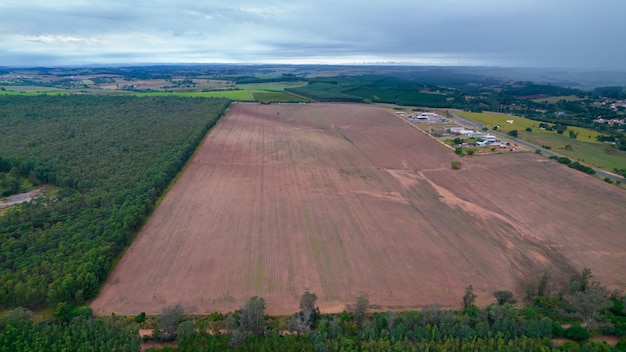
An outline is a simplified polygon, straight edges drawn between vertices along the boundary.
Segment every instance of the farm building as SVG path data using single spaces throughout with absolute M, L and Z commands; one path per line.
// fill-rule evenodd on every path
M 436 121 L 440 121 L 444 119 L 444 117 L 433 112 L 421 112 L 416 115 L 409 116 L 407 119 L 412 122 L 425 122 Z
M 484 139 L 489 135 L 479 132 L 470 131 L 472 132 L 466 134 L 470 138 L 474 138 L 478 139 L 479 138 Z
M 408 121 L 413 122 L 427 122 L 431 119 L 427 116 L 422 115 L 418 115 L 416 116 L 411 116 L 407 118 Z
M 463 127 L 452 127 L 450 128 L 449 129 L 450 133 L 457 134 L 465 134 L 476 133 L 472 130 L 467 130 Z

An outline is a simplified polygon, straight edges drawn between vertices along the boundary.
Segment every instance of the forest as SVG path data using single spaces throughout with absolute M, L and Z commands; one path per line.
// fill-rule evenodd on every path
M 47 185 L 51 191 L 45 197 L 11 208 L 0 217 L 0 308 L 23 307 L 33 309 L 56 306 L 60 302 L 82 304 L 94 297 L 111 269 L 115 259 L 127 245 L 153 208 L 157 199 L 181 169 L 209 130 L 224 113 L 230 102 L 224 99 L 162 97 L 48 96 L 0 96 L 0 165 L 6 179 L 22 177 L 37 185 Z

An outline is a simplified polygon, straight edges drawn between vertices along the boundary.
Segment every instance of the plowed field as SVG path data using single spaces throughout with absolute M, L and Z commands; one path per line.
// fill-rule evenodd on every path
M 268 314 L 289 314 L 298 310 L 299 296 L 307 290 L 318 294 L 321 311 L 340 311 L 363 292 L 376 309 L 416 308 L 437 302 L 444 307 L 459 307 L 466 286 L 473 284 L 480 305 L 493 302 L 492 291 L 509 289 L 521 297 L 524 282 L 548 270 L 553 278 L 565 278 L 584 267 L 591 268 L 595 278 L 613 288 L 626 289 L 626 191 L 537 155 L 524 153 L 458 158 L 450 150 L 383 109 L 371 106 L 342 104 L 285 105 L 233 104 L 225 117 L 207 137 L 191 163 L 145 225 L 91 305 L 96 314 L 159 313 L 163 307 L 181 302 L 188 313 L 226 312 L 240 308 L 251 295 L 266 298 Z M 451 170 L 450 161 L 461 160 L 462 170 Z

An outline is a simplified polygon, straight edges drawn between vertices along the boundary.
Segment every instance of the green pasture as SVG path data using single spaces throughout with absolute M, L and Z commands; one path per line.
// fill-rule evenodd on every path
M 14 95 L 18 94 L 27 95 L 34 95 L 56 93 L 63 94 L 67 94 L 69 93 L 65 90 L 52 87 L 32 86 L 9 85 L 9 86 L 2 87 L 6 90 L 0 90 L 0 94 L 7 94 Z
M 568 138 L 566 129 L 563 135 L 559 135 L 554 132 L 549 132 L 543 131 L 537 134 L 534 129 L 533 132 L 520 131 L 518 137 L 519 138 L 538 146 L 551 146 L 550 150 L 554 152 L 568 157 L 573 160 L 582 162 L 586 164 L 610 171 L 616 168 L 621 169 L 626 168 L 626 151 L 615 150 L 611 153 L 606 153 L 605 148 L 609 145 L 605 143 L 594 142 L 590 143 L 586 141 L 590 139 L 580 133 L 577 139 Z M 566 149 L 567 145 L 571 146 Z
M 51 90 L 45 91 L 46 90 L 38 91 L 16 91 L 10 90 L 12 91 L 6 90 L 8 91 L 0 91 L 0 95 L 25 95 L 29 96 L 46 95 L 67 95 L 70 93 L 66 91 L 49 91 Z
M 278 82 L 256 83 L 240 84 L 236 85 L 241 89 L 246 90 L 257 90 L 278 91 L 284 91 L 285 88 L 292 88 L 306 86 L 308 83 L 304 81 L 298 82 Z
M 561 135 L 557 134 L 556 131 L 547 131 L 539 128 L 540 122 L 520 117 L 491 113 L 476 113 L 457 111 L 456 113 L 470 120 L 483 124 L 484 127 L 491 129 L 493 125 L 501 125 L 500 131 L 505 133 L 515 129 L 518 131 L 518 138 L 531 143 L 537 146 L 550 146 L 552 151 L 578 161 L 607 170 L 619 169 L 626 168 L 626 152 L 622 151 L 616 150 L 608 154 L 605 150 L 608 144 L 597 141 L 598 132 L 589 129 L 571 126 Z M 569 138 L 569 129 L 579 134 L 576 139 Z M 532 132 L 525 132 L 526 127 L 531 127 Z M 514 120 L 513 124 L 506 123 L 506 120 Z M 572 148 L 565 149 L 568 144 Z
M 265 103 L 278 102 L 290 103 L 301 102 L 310 102 L 311 100 L 306 98 L 295 95 L 287 92 L 273 91 L 256 91 L 252 93 L 254 101 Z
M 253 93 L 256 92 L 253 90 L 232 90 L 228 91 L 221 91 L 199 92 L 145 92 L 135 93 L 135 95 L 140 96 L 172 96 L 195 97 L 217 97 L 226 98 L 237 101 L 254 101 Z
M 602 144 L 604 143 L 597 141 L 597 137 L 600 133 L 590 129 L 572 126 L 568 126 L 567 130 L 562 135 L 558 135 L 555 131 L 546 131 L 539 128 L 540 121 L 533 120 L 521 117 L 494 113 L 476 113 L 460 111 L 456 111 L 456 113 L 470 120 L 478 122 L 490 129 L 495 125 L 500 125 L 500 131 L 505 132 L 513 130 L 518 130 L 518 132 L 522 132 L 527 128 L 531 128 L 534 133 L 554 135 L 565 138 L 563 140 L 572 140 L 569 136 L 569 129 L 579 134 L 577 140 L 589 143 Z M 513 120 L 513 124 L 509 124 L 506 120 Z M 553 125 L 552 123 L 548 123 L 549 125 Z

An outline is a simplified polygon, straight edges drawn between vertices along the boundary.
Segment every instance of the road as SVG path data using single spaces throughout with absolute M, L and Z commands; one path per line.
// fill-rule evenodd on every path
M 563 155 L 560 155 L 544 148 L 538 147 L 530 143 L 500 132 L 492 130 L 490 130 L 489 133 L 493 134 L 497 137 L 503 139 L 509 140 L 520 145 L 522 145 L 532 150 L 539 150 L 543 154 L 549 156 L 563 157 Z M 463 126 L 463 127 L 475 129 L 479 131 L 483 129 L 483 125 L 467 119 L 453 112 L 451 112 L 453 120 Z M 624 182 L 626 180 L 624 178 L 612 173 L 608 172 L 604 170 L 593 167 L 593 169 L 597 175 L 616 181 Z

